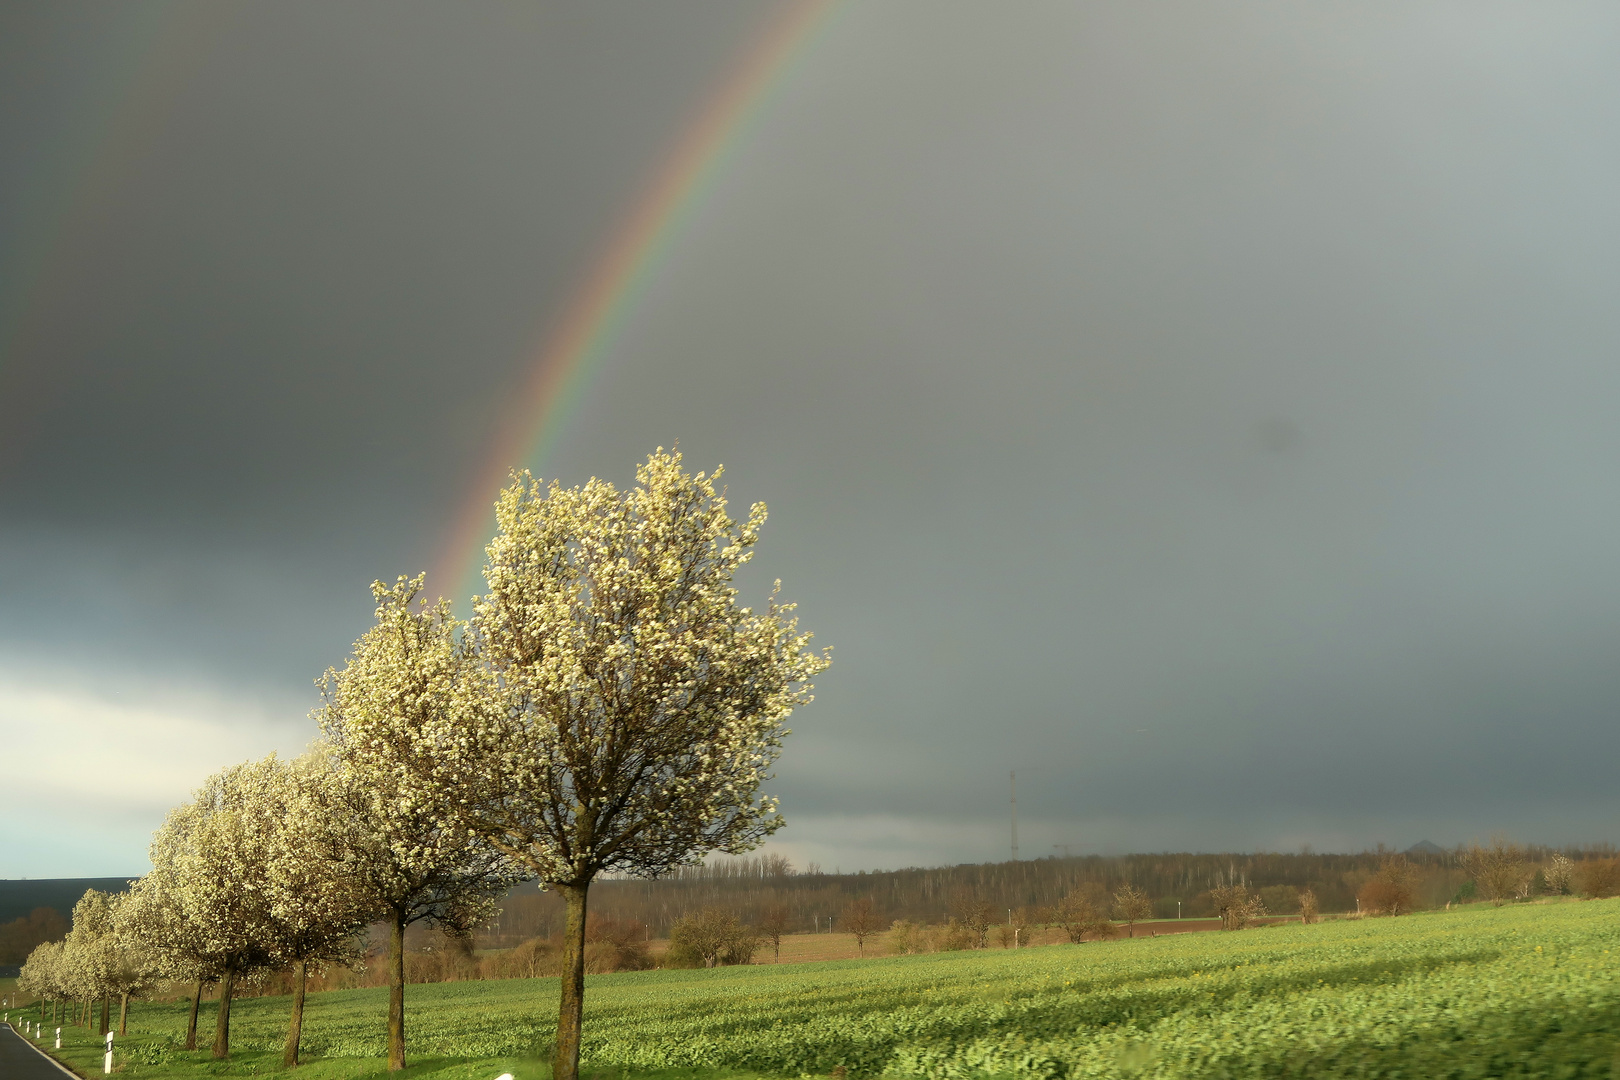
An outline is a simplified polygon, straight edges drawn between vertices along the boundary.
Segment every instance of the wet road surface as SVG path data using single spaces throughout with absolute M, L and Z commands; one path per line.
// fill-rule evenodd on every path
M 4 1080 L 62 1080 L 73 1075 L 59 1066 L 52 1060 L 34 1048 L 32 1042 L 17 1031 L 9 1024 L 0 1024 L 0 1077 Z

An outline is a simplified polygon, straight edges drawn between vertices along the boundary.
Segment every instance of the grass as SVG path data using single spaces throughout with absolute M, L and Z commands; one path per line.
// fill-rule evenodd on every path
M 214 1061 L 208 1049 L 213 1032 L 199 1030 L 199 1052 L 179 1051 L 168 1033 L 139 1032 L 132 1027 L 131 1034 L 115 1038 L 115 1074 L 157 1080 L 200 1080 L 205 1077 L 249 1077 L 276 1074 L 308 1080 L 488 1080 L 502 1073 L 520 1073 L 526 1077 L 549 1076 L 549 1068 L 521 1055 L 478 1058 L 425 1056 L 412 1062 L 403 1073 L 389 1073 L 384 1058 L 309 1058 L 295 1070 L 283 1070 L 281 1049 L 234 1047 L 229 1061 Z M 54 1049 L 54 1031 L 47 1028 L 47 1038 L 37 1043 L 82 1077 L 103 1076 L 104 1050 L 100 1039 L 82 1027 L 62 1027 L 62 1049 Z M 233 1008 L 233 1022 L 244 1005 L 255 1000 L 274 1001 L 279 999 L 238 999 Z
M 587 1075 L 675 1080 L 826 1075 L 917 1077 L 932 1080 L 1081 1080 L 1086 1077 L 1249 1078 L 1371 1076 L 1620 1078 L 1620 900 L 1465 910 L 1389 919 L 1278 926 L 1227 934 L 1179 934 L 1081 945 L 686 971 L 627 973 L 589 978 L 584 1069 Z M 487 1080 L 509 1071 L 519 1080 L 548 1080 L 544 1057 L 556 1009 L 556 979 L 423 985 L 407 988 L 410 1077 Z M 227 1064 L 180 1050 L 185 1004 L 133 1006 L 130 1037 L 119 1042 L 119 1072 L 157 1080 L 278 1073 L 287 999 L 239 999 L 233 1009 L 233 1056 Z M 302 1080 L 381 1079 L 386 989 L 310 995 Z M 99 1075 L 100 1048 L 83 1029 L 65 1029 L 64 1060 Z M 200 1038 L 212 1035 L 212 1007 L 206 1007 Z

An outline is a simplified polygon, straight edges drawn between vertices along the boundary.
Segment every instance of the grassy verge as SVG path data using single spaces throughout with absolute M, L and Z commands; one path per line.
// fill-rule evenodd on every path
M 311 1058 L 294 1070 L 283 1070 L 281 1050 L 235 1049 L 227 1061 L 215 1061 L 208 1049 L 190 1052 L 178 1049 L 169 1034 L 133 1033 L 114 1039 L 114 1074 L 123 1077 L 139 1077 L 154 1080 L 200 1080 L 205 1077 L 252 1077 L 278 1073 L 303 1080 L 489 1080 L 506 1072 L 540 1080 L 550 1076 L 550 1068 L 523 1056 L 499 1056 L 484 1058 L 422 1057 L 401 1073 L 389 1073 L 383 1060 L 375 1058 Z M 61 1049 L 54 1048 L 54 1031 L 36 1044 L 80 1076 L 92 1079 L 103 1076 L 104 1050 L 102 1041 L 82 1027 L 63 1028 Z M 208 1042 L 199 1031 L 199 1042 Z
M 681 1080 L 839 1075 L 937 1080 L 1080 1080 L 1131 1076 L 1161 1080 L 1374 1077 L 1620 1078 L 1620 901 L 1597 901 L 1270 927 L 1236 933 L 1178 934 L 1075 945 L 687 971 L 654 971 L 589 977 L 583 1067 L 589 1077 Z M 407 993 L 408 1078 L 549 1080 L 544 1058 L 556 1012 L 556 979 L 412 985 Z M 279 1073 L 287 998 L 248 998 L 233 1007 L 233 1056 L 227 1064 L 181 1050 L 186 1003 L 142 1003 L 131 1012 L 131 1037 L 119 1042 L 119 1072 L 159 1080 Z M 311 994 L 305 1025 L 306 1064 L 296 1075 L 317 1080 L 382 1079 L 387 990 L 363 989 Z M 75 1028 L 63 1055 L 81 1070 L 99 1068 L 99 1048 L 90 1034 Z M 207 1004 L 199 1035 L 211 1036 L 214 1006 Z

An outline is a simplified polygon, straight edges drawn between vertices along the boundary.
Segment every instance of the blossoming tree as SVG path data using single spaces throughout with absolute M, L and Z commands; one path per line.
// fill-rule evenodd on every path
M 811 700 L 809 680 L 830 665 L 829 655 L 812 652 L 788 606 L 773 591 L 763 611 L 737 606 L 733 575 L 751 558 L 767 509 L 756 503 L 742 525 L 729 518 L 720 474 L 686 473 L 678 453 L 659 450 L 637 469 L 637 487 L 623 493 L 598 478 L 578 488 L 544 487 L 527 473 L 517 474 L 496 502 L 498 532 L 487 549 L 487 593 L 476 599 L 469 640 L 483 680 L 463 679 L 463 701 L 432 733 L 439 771 L 420 777 L 454 782 L 453 810 L 495 846 L 564 896 L 567 915 L 553 1078 L 577 1080 L 580 1049 L 587 896 L 592 880 L 605 871 L 652 877 L 713 851 L 739 853 L 753 848 L 783 823 L 775 801 L 758 790 L 777 756 L 792 708 Z
M 444 740 L 463 727 L 464 712 L 477 701 L 468 688 L 484 682 L 459 640 L 460 625 L 443 601 L 431 606 L 418 600 L 423 578 L 373 585 L 377 622 L 357 643 L 342 671 L 329 669 L 320 681 L 326 704 L 316 712 L 332 758 L 335 782 L 323 791 L 329 809 L 313 816 L 335 826 L 319 834 L 329 858 L 342 865 L 347 880 L 391 927 L 390 954 L 389 1069 L 405 1068 L 404 1005 L 404 939 L 407 926 L 422 920 L 463 936 L 493 915 L 496 900 L 524 876 L 516 863 L 472 831 L 456 812 L 457 787 L 445 776 Z
M 221 1001 L 216 1017 L 213 1057 L 225 1060 L 229 1055 L 231 1005 L 237 980 L 256 975 L 281 964 L 267 875 L 273 838 L 283 809 L 273 796 L 280 763 L 273 757 L 232 766 L 208 778 L 191 803 L 172 810 L 151 844 L 153 890 L 173 906 L 171 928 L 179 935 L 187 962 L 199 973 L 218 972 Z M 149 947 L 162 953 L 168 943 L 148 936 Z
M 367 893 L 363 881 L 351 876 L 347 862 L 332 855 L 344 853 L 352 844 L 332 841 L 334 831 L 341 834 L 356 824 L 342 818 L 342 780 L 326 754 L 315 752 L 285 764 L 274 780 L 279 790 L 274 794 L 281 811 L 269 843 L 269 861 L 266 867 L 271 921 L 280 958 L 293 965 L 293 998 L 283 1056 L 284 1068 L 298 1065 L 308 974 L 311 966 L 352 966 L 363 961 L 367 926 L 375 911 L 375 898 Z
M 154 869 L 135 882 L 119 912 L 119 932 L 140 941 L 152 956 L 160 976 L 193 986 L 184 1045 L 185 1050 L 196 1050 L 197 1023 L 202 995 L 207 985 L 217 981 L 221 974 L 215 957 L 203 951 L 203 941 L 188 931 L 178 877 L 177 850 L 190 841 L 186 824 L 194 818 L 188 809 L 174 812 L 155 834 L 148 853 Z

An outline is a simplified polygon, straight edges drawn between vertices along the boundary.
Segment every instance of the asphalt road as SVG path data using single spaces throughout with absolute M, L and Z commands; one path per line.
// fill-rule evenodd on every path
M 20 1034 L 9 1024 L 0 1024 L 0 1077 L 4 1080 L 62 1080 L 73 1075 L 58 1065 L 51 1059 L 33 1047 L 32 1042 Z

